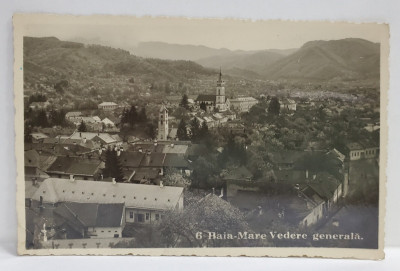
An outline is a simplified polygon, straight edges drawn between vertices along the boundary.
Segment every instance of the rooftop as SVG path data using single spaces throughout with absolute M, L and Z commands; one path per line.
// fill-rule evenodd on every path
M 154 185 L 146 185 L 127 183 L 118 183 L 114 184 L 109 182 L 91 181 L 87 181 L 79 180 L 71 181 L 67 179 L 50 178 L 45 180 L 34 194 L 32 199 L 39 201 L 41 196 L 44 202 L 52 203 L 65 202 L 110 204 L 119 203 L 125 203 L 126 207 L 145 209 L 168 210 L 176 207 L 181 196 L 183 196 L 183 188 L 166 186 L 162 187 Z

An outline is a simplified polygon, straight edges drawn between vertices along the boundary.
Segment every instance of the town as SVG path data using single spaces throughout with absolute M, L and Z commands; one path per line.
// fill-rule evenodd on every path
M 196 233 L 228 233 L 247 232 L 252 235 L 271 231 L 311 233 L 317 229 L 321 232 L 343 234 L 358 229 L 362 224 L 352 225 L 348 218 L 352 216 L 362 217 L 361 222 L 377 226 L 377 221 L 369 206 L 377 207 L 379 186 L 379 140 L 380 124 L 379 87 L 354 83 L 296 83 L 239 79 L 223 73 L 223 67 L 199 79 L 188 79 L 183 83 L 150 83 L 142 78 L 126 77 L 107 72 L 104 78 L 72 92 L 74 81 L 63 79 L 54 84 L 47 84 L 48 78 L 26 79 L 24 96 L 25 108 L 25 174 L 26 247 L 31 249 L 157 247 L 286 246 L 314 246 L 310 241 L 300 238 L 293 240 L 202 239 L 196 238 Z M 360 247 L 376 247 L 376 240 L 361 240 L 354 243 L 342 240 L 341 246 Z M 338 246 L 330 240 L 320 240 L 317 246 Z M 362 205 L 364 209 L 354 212 L 354 205 Z M 102 87 L 107 88 L 110 83 L 115 89 L 99 91 Z M 364 236 L 371 232 L 359 232 Z

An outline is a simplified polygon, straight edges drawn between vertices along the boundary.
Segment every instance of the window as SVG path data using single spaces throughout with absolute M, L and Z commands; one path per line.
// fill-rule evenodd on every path
M 133 219 L 134 218 L 134 214 L 133 211 L 130 211 L 129 214 L 130 219 Z
M 146 220 L 149 220 L 150 218 L 150 213 L 146 213 Z
M 159 214 L 155 214 L 155 219 L 158 220 L 159 220 L 160 216 Z

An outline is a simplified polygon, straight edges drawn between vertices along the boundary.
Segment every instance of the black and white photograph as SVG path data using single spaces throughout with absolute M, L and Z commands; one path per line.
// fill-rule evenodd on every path
M 386 24 L 369 23 L 223 20 L 156 17 L 18 15 L 14 17 L 15 67 L 15 90 L 18 185 L 17 205 L 18 213 L 19 255 L 119 254 L 162 255 L 190 255 L 302 256 L 383 258 L 384 181 L 386 177 L 382 170 L 386 164 L 386 99 L 387 83 L 388 28 Z

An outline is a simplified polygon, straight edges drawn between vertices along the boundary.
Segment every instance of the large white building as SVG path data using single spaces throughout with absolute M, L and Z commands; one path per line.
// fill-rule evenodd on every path
M 258 100 L 252 97 L 237 97 L 239 98 L 231 99 L 230 102 L 231 109 L 241 112 L 248 112 L 252 106 L 256 105 L 258 102 Z
M 63 202 L 113 204 L 124 203 L 125 207 L 124 221 L 130 223 L 151 223 L 160 220 L 163 212 L 176 209 L 183 209 L 183 187 L 147 185 L 127 183 L 118 183 L 94 181 L 70 180 L 66 179 L 50 178 L 43 181 L 32 197 L 33 200 L 52 205 Z

